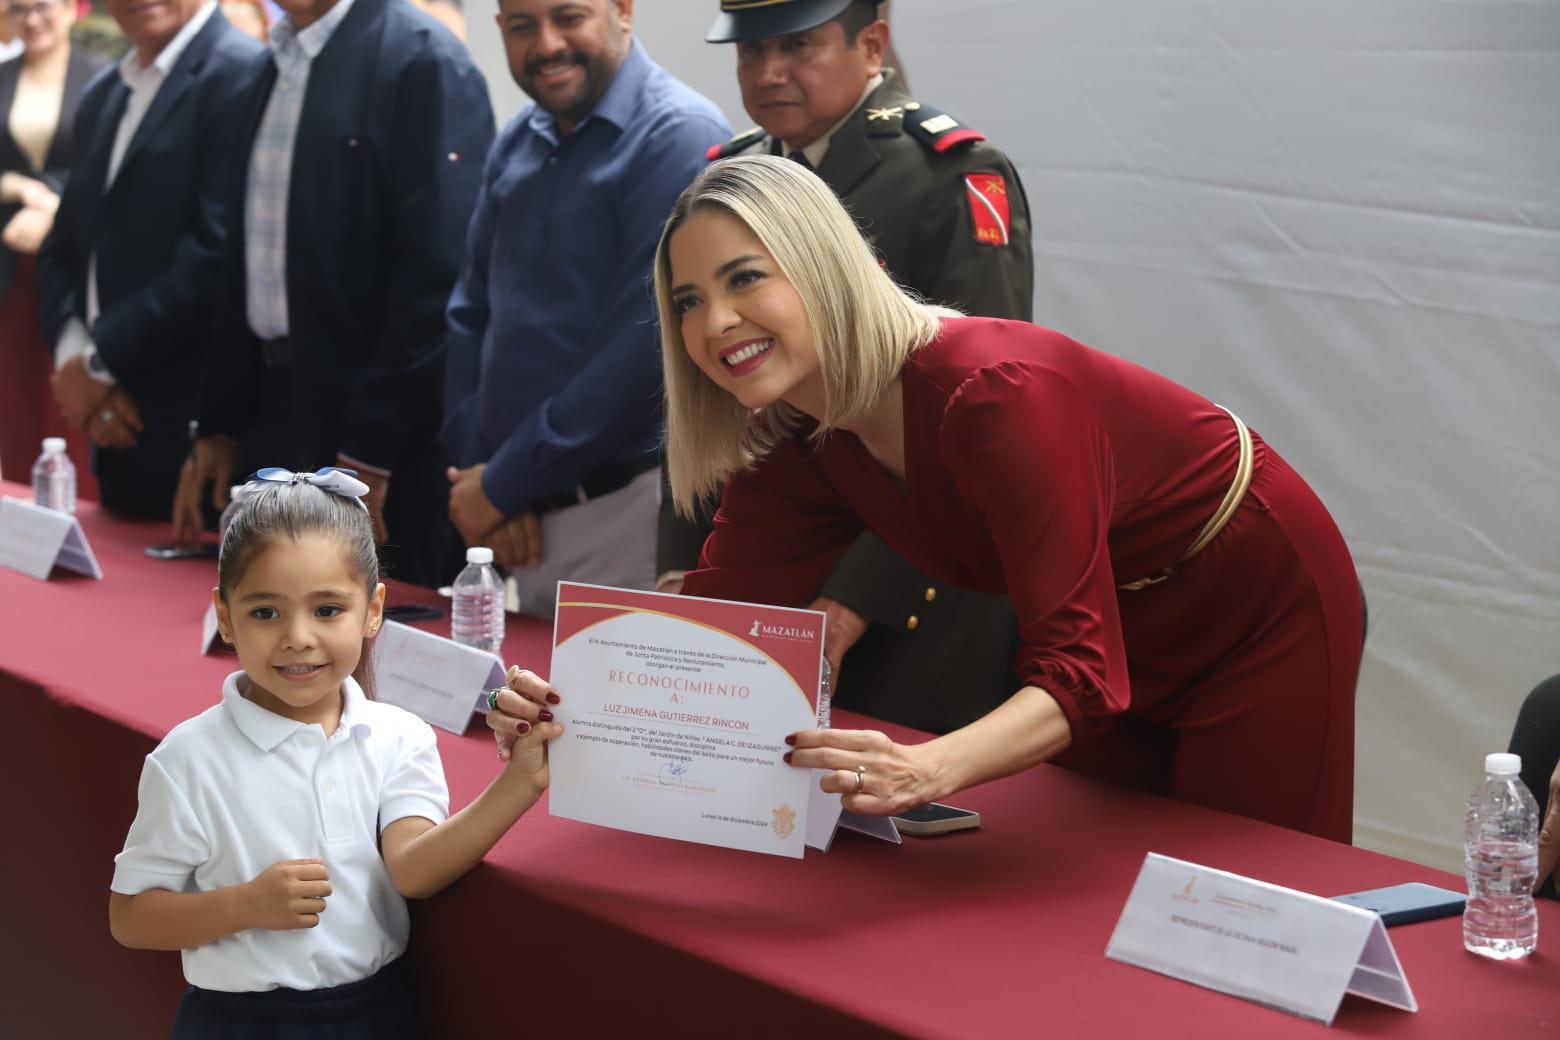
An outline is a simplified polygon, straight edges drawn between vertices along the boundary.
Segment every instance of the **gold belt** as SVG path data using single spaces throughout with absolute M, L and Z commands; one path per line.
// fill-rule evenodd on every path
M 1234 479 L 1218 508 L 1183 555 L 1156 575 L 1119 585 L 1117 590 L 1134 591 L 1161 583 L 1174 575 L 1179 565 L 1192 558 L 1205 548 L 1227 525 L 1243 500 L 1252 480 L 1254 463 L 1254 447 L 1249 429 L 1239 416 L 1221 405 L 1215 405 L 1232 418 L 1237 430 L 1239 443 L 1239 457 Z

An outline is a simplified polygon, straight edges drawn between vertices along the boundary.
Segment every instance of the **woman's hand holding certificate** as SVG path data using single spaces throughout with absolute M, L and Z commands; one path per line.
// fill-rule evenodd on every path
M 536 776 L 539 787 L 546 788 L 549 779 L 546 741 L 562 735 L 563 727 L 555 721 L 551 708 L 562 700 L 551 685 L 532 672 L 512 665 L 506 676 L 507 687 L 489 693 L 489 710 L 486 720 L 498 743 L 498 757 L 507 762 L 514 756 L 520 756 L 512 765 Z
M 786 738 L 795 748 L 784 757 L 787 763 L 800 768 L 830 770 L 820 779 L 823 792 L 841 795 L 844 810 L 867 816 L 893 816 L 936 800 L 948 792 L 936 784 L 940 771 L 930 757 L 931 744 L 899 745 L 879 730 L 826 730 L 805 731 Z

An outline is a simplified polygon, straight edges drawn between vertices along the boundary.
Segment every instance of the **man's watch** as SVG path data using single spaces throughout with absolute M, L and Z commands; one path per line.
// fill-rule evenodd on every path
M 83 361 L 85 369 L 92 378 L 100 380 L 107 380 L 113 378 L 95 345 L 90 345 L 83 351 Z

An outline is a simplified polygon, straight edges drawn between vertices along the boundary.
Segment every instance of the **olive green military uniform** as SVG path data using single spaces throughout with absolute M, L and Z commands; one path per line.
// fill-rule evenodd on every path
M 833 135 L 816 172 L 842 198 L 890 273 L 927 300 L 971 314 L 1028 320 L 1032 312 L 1033 268 L 1028 207 L 1017 173 L 1007 158 L 974 130 L 904 94 L 890 69 L 884 80 Z M 986 714 L 1017 689 L 1010 668 L 1016 644 L 1016 626 L 1008 599 L 949 587 L 927 579 L 872 535 L 864 535 L 847 553 L 820 593 L 844 604 L 872 622 L 866 634 L 845 654 L 835 694 L 835 704 L 879 718 L 938 732 L 955 729 Z M 661 516 L 657 572 L 694 568 L 709 527 L 677 519 L 668 497 Z M 712 159 L 764 151 L 780 155 L 781 145 L 756 129 L 711 152 Z

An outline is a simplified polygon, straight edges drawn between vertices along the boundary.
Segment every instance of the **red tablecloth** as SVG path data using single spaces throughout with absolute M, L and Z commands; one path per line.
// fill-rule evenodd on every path
M 430 1036 L 445 1038 L 547 1029 L 563 1034 L 804 1035 L 1318 1037 L 1323 1027 L 1105 959 L 1103 950 L 1146 851 L 1155 851 L 1326 895 L 1414 880 L 1460 889 L 1460 877 L 1232 816 L 1105 786 L 1051 767 L 966 791 L 957 802 L 982 812 L 982 829 L 893 847 L 846 833 L 830 854 L 787 860 L 619 833 L 546 816 L 545 799 L 464 880 L 414 908 L 412 951 Z M 0 698 L 11 718 L 0 774 L 10 835 L 0 879 L 13 913 L 0 954 L 0 1032 L 16 1036 L 165 1036 L 182 984 L 176 955 L 122 950 L 107 935 L 106 902 L 113 857 L 133 814 L 141 758 L 172 725 L 213 703 L 234 658 L 196 656 L 201 614 L 215 574 L 210 562 L 150 562 L 140 551 L 164 530 L 115 524 L 85 505 L 82 518 L 107 575 L 102 583 L 67 575 L 42 583 L 0 569 Z M 1540 953 L 1520 964 L 1495 964 L 1463 952 L 1456 918 L 1393 929 L 1391 936 L 1423 1009 L 1416 1016 L 1347 997 L 1334 1029 L 1345 1034 L 1427 1037 L 1558 1037 L 1560 1020 L 1560 904 L 1542 904 Z M 498 770 L 490 736 L 477 726 L 462 738 L 439 734 L 454 804 L 468 802 Z M 546 671 L 549 626 L 511 621 L 506 658 Z M 392 598 L 428 600 L 432 593 L 400 589 Z M 1462 806 L 1445 806 L 1448 827 L 1456 828 Z

